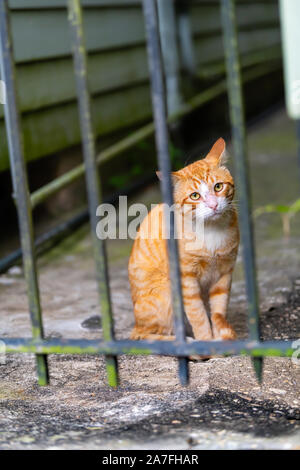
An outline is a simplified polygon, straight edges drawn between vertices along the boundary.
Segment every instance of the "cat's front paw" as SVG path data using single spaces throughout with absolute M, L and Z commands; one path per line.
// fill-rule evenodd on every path
M 228 340 L 233 340 L 237 339 L 237 336 L 235 332 L 232 327 L 227 328 L 229 327 L 221 329 L 216 335 L 215 333 L 215 339 L 227 341 Z
M 225 341 L 230 340 L 234 340 L 238 337 L 237 336 L 234 330 L 231 325 L 227 322 L 223 315 L 219 314 L 214 314 L 212 317 L 213 333 L 215 341 L 216 340 L 223 340 Z
M 192 355 L 188 357 L 189 360 L 193 362 L 206 361 L 212 358 L 212 356 L 202 355 Z M 191 342 L 198 341 L 194 338 L 190 337 L 186 337 L 186 341 L 189 343 L 193 343 Z

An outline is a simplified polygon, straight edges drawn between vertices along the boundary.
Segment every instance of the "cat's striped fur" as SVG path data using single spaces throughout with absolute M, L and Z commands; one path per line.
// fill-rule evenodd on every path
M 174 201 L 192 212 L 194 217 L 200 217 L 204 222 L 204 242 L 200 249 L 196 247 L 192 249 L 190 243 L 195 234 L 184 232 L 184 237 L 178 241 L 185 312 L 192 329 L 195 339 L 202 340 L 222 339 L 228 340 L 236 338 L 234 330 L 227 322 L 226 315 L 231 285 L 231 281 L 239 243 L 239 234 L 237 214 L 233 204 L 234 190 L 234 181 L 229 171 L 222 163 L 225 150 L 225 142 L 220 138 L 214 145 L 206 158 L 193 163 L 173 174 L 174 190 Z M 163 236 L 163 205 L 157 205 L 142 223 L 132 249 L 129 264 L 129 276 L 134 307 L 135 325 L 131 335 L 131 339 L 173 339 L 173 325 L 167 255 L 167 243 Z M 158 233 L 155 238 L 147 236 L 149 216 Z

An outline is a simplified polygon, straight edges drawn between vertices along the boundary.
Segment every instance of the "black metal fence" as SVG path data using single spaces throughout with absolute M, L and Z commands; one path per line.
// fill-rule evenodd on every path
M 121 151 L 129 148 L 155 131 L 159 166 L 163 176 L 161 184 L 163 202 L 171 206 L 173 202 L 169 148 L 168 122 L 178 119 L 206 102 L 212 95 L 216 96 L 224 91 L 225 83 L 218 84 L 196 97 L 173 116 L 167 118 L 165 93 L 156 0 L 143 0 L 152 94 L 154 123 L 150 123 L 98 155 L 96 151 L 91 117 L 90 98 L 87 80 L 86 51 L 84 41 L 80 0 L 67 0 L 72 37 L 75 73 L 76 77 L 84 160 L 83 164 L 32 194 L 29 194 L 22 139 L 22 130 L 18 109 L 13 52 L 11 37 L 9 10 L 7 0 L 1 0 L 0 5 L 0 50 L 1 72 L 6 88 L 5 118 L 15 199 L 17 205 L 24 272 L 27 285 L 33 339 L 17 338 L 3 338 L 8 353 L 32 353 L 36 355 L 38 379 L 40 386 L 49 382 L 47 359 L 47 354 L 101 354 L 105 356 L 109 384 L 117 387 L 118 379 L 117 356 L 121 354 L 149 354 L 178 356 L 180 380 L 182 384 L 188 384 L 188 355 L 241 354 L 251 356 L 259 380 L 261 379 L 263 356 L 293 356 L 292 340 L 260 342 L 259 329 L 259 316 L 254 247 L 250 205 L 249 176 L 247 157 L 246 135 L 238 45 L 235 4 L 235 0 L 221 0 L 221 5 L 229 100 L 237 184 L 240 203 L 240 221 L 249 312 L 249 325 L 250 339 L 241 341 L 220 342 L 198 341 L 190 343 L 185 342 L 184 309 L 181 288 L 179 259 L 174 231 L 174 218 L 171 222 L 168 248 L 176 341 L 145 341 L 115 340 L 107 268 L 107 262 L 104 242 L 96 237 L 96 210 L 101 201 L 101 188 L 98 172 L 99 163 Z M 86 179 L 93 246 L 103 328 L 103 340 L 44 339 L 43 327 L 33 234 L 32 211 L 35 206 L 84 173 Z

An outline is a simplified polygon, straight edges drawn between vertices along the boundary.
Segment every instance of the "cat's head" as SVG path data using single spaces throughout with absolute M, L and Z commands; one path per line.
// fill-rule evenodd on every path
M 203 220 L 214 219 L 218 218 L 231 209 L 234 195 L 234 181 L 229 171 L 224 165 L 225 149 L 226 145 L 224 140 L 220 138 L 215 143 L 206 157 L 189 165 L 178 171 L 172 173 L 174 189 L 174 201 L 181 206 L 188 204 L 196 217 L 202 218 Z

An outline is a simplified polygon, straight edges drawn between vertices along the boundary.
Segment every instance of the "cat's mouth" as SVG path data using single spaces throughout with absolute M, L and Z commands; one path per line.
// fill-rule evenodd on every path
M 208 209 L 210 212 L 214 214 L 218 212 L 218 207 L 211 207 L 207 205 L 205 205 L 206 210 Z
M 209 208 L 207 207 L 203 216 L 204 216 L 204 219 L 208 219 L 212 220 L 220 218 L 223 215 L 224 211 L 223 209 L 217 208 Z
M 196 217 L 203 220 L 212 220 L 217 219 L 223 216 L 226 211 L 226 208 L 218 206 L 213 208 L 212 208 L 205 204 L 199 204 L 193 211 L 193 217 Z
M 209 216 L 214 216 L 221 213 L 220 208 L 219 210 L 218 206 L 214 207 L 211 207 L 205 204 L 204 209 L 205 207 L 205 213 Z

